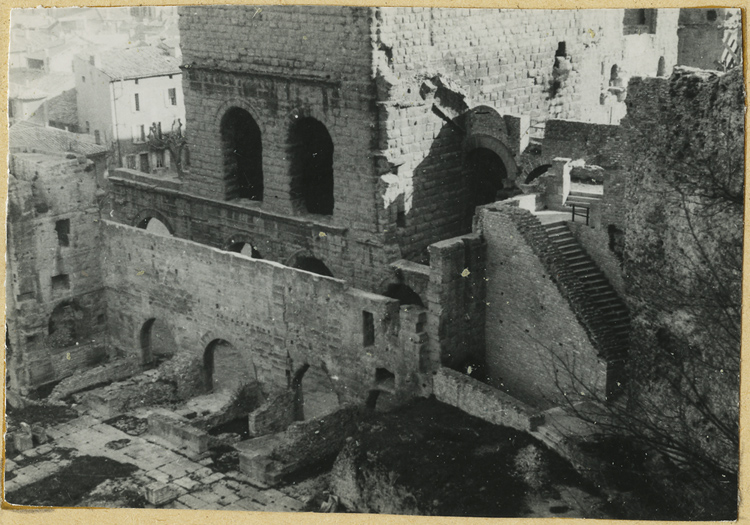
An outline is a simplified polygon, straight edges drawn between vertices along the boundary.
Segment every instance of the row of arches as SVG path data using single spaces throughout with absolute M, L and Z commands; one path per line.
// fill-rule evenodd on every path
M 334 277 L 333 273 L 323 261 L 305 252 L 301 252 L 294 255 L 286 261 L 286 265 L 301 270 L 329 277 Z M 155 234 L 169 236 L 173 235 L 174 231 L 167 220 L 160 214 L 152 210 L 142 213 L 135 221 L 136 227 Z M 235 235 L 222 245 L 222 249 L 241 254 L 257 259 L 264 259 L 263 255 L 253 242 L 246 235 Z
M 321 215 L 332 215 L 334 207 L 333 141 L 325 125 L 311 117 L 296 118 L 289 129 L 287 140 L 287 155 L 290 161 L 289 182 L 290 199 L 296 210 Z M 260 127 L 248 111 L 239 107 L 231 107 L 222 118 L 220 124 L 226 192 L 226 200 L 243 199 L 262 201 L 264 193 L 263 156 L 263 144 Z

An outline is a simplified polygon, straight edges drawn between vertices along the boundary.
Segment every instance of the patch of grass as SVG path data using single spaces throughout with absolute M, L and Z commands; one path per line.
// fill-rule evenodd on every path
M 110 479 L 124 478 L 130 475 L 138 469 L 133 465 L 121 463 L 107 458 L 95 456 L 81 456 L 73 458 L 72 463 L 49 476 L 6 494 L 6 502 L 16 505 L 67 507 L 77 506 L 89 492 L 101 483 Z

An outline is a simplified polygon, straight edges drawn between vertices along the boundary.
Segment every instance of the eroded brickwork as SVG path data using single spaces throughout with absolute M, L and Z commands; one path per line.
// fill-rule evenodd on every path
M 94 164 L 84 157 L 44 154 L 19 153 L 12 156 L 9 182 L 7 316 L 9 343 L 8 355 L 11 387 L 23 391 L 64 378 L 98 363 L 107 357 L 105 346 L 106 309 L 102 288 L 102 270 L 99 257 L 100 233 Z
M 401 331 L 414 333 L 420 331 L 408 324 L 420 321 L 400 315 L 398 301 L 350 288 L 342 281 L 295 270 L 276 263 L 253 259 L 180 239 L 154 235 L 135 228 L 106 222 L 103 227 L 105 243 L 104 263 L 109 269 L 106 277 L 107 303 L 112 315 L 109 326 L 112 351 L 135 360 L 141 360 L 139 334 L 144 323 L 151 318 L 163 319 L 169 327 L 181 352 L 202 355 L 211 342 L 217 339 L 227 341 L 243 357 L 237 367 L 250 372 L 269 385 L 286 386 L 289 358 L 297 366 L 306 363 L 325 371 L 341 399 L 361 398 L 376 385 L 376 369 L 383 368 L 395 375 L 395 387 L 400 392 L 414 393 L 422 388 L 417 374 L 419 353 L 405 352 L 399 341 Z M 373 330 L 371 340 L 363 335 L 369 329 Z

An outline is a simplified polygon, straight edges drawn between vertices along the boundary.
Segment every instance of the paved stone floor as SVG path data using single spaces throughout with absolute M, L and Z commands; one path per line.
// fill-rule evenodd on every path
M 209 467 L 212 463 L 211 457 L 191 458 L 171 449 L 170 445 L 147 433 L 140 436 L 130 435 L 90 415 L 82 415 L 72 421 L 47 428 L 47 434 L 51 439 L 50 443 L 25 451 L 14 459 L 6 460 L 6 472 L 14 473 L 4 486 L 6 494 L 49 476 L 70 463 L 70 456 L 81 455 L 98 456 L 133 465 L 139 468 L 127 481 L 144 495 L 147 487 L 157 482 L 164 483 L 176 491 L 177 497 L 160 507 L 182 509 L 276 511 L 295 511 L 303 509 L 304 503 L 277 490 L 253 483 L 238 471 L 218 472 Z M 34 463 L 21 467 L 27 458 L 35 458 Z M 146 411 L 137 412 L 138 418 L 147 416 Z M 115 441 L 123 448 L 111 447 Z

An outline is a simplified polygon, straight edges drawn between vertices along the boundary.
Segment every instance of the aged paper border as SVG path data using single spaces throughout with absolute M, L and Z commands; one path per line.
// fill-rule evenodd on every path
M 341 514 L 284 513 L 152 509 L 13 508 L 3 501 L 0 510 L 0 524 L 14 525 L 18 524 L 45 525 L 49 524 L 72 525 L 93 523 L 135 525 L 146 523 L 178 523 L 185 525 L 216 523 L 276 525 L 280 524 L 309 525 L 339 525 L 360 524 L 395 525 L 416 523 L 446 525 L 459 522 L 463 525 L 487 523 L 511 523 L 568 525 L 574 523 L 597 525 L 604 522 L 618 525 L 658 523 L 654 521 L 584 520 L 560 518 L 471 518 Z M 418 0 L 248 0 L 174 0 L 163 2 L 148 0 L 0 0 L 0 15 L 2 52 L 0 56 L 0 88 L 3 98 L 7 97 L 8 56 L 10 9 L 18 7 L 71 7 L 75 6 L 108 7 L 141 5 L 278 4 L 390 6 L 477 7 L 544 9 L 613 8 L 636 7 L 737 7 L 743 9 L 743 45 L 746 94 L 748 87 L 748 44 L 747 9 L 750 5 L 750 0 L 734 0 L 713 4 L 709 1 L 691 0 Z M 740 460 L 740 494 L 739 523 L 750 523 L 750 507 L 743 496 L 750 494 L 750 456 L 748 452 L 749 385 L 750 365 L 747 359 L 741 360 Z M 0 143 L 4 146 L 0 161 L 0 195 L 7 202 L 7 127 L 4 122 L 0 126 Z M 750 237 L 746 226 L 744 239 L 743 284 L 743 304 L 747 306 L 750 296 L 748 272 L 750 268 L 748 244 Z M 742 352 L 747 357 L 750 328 L 748 309 L 743 307 Z M 7 203 L 0 208 L 0 242 L 5 253 Z M 748 164 L 748 125 L 750 121 L 746 112 L 745 157 Z M 0 413 L 1 430 L 5 431 L 4 409 Z M 745 210 L 750 210 L 750 200 L 746 191 Z M 5 298 L 4 285 L 0 300 L 4 312 Z M 5 256 L 0 261 L 0 268 L 5 274 Z M 4 408 L 5 392 L 3 387 L 2 398 Z M 698 522 L 669 522 L 689 524 Z

